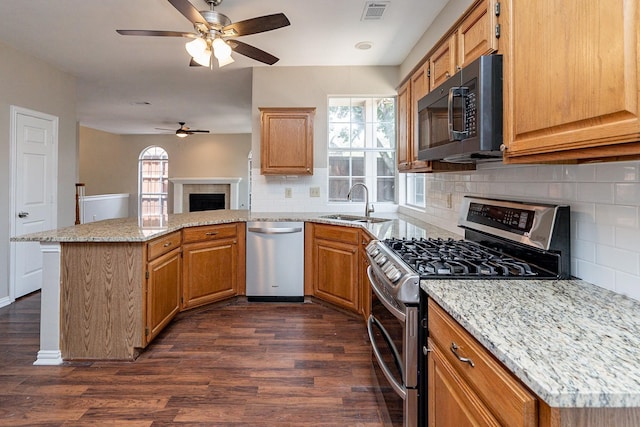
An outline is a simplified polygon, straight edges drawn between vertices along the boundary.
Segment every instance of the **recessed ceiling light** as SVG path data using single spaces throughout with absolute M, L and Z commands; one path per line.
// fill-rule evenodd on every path
M 367 50 L 371 48 L 372 48 L 373 45 L 372 42 L 367 41 L 364 41 L 357 43 L 355 46 L 356 49 L 363 50 Z

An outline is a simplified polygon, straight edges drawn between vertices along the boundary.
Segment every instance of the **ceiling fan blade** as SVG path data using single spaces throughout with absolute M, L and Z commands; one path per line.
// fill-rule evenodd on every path
M 208 130 L 193 130 L 189 129 L 187 132 L 188 134 L 199 133 L 210 133 L 210 131 Z
M 190 21 L 194 24 L 198 23 L 205 24 L 209 29 L 210 27 L 207 22 L 197 9 L 187 0 L 168 0 L 178 11 Z
M 272 65 L 279 61 L 280 59 L 260 49 L 237 40 L 228 40 L 227 42 L 232 49 L 236 52 L 240 54 L 256 60 L 267 64 Z
M 122 35 L 139 36 L 153 36 L 176 37 L 184 37 L 193 38 L 197 36 L 192 33 L 181 32 L 171 31 L 143 30 L 116 30 L 116 32 Z
M 250 19 L 233 23 L 224 27 L 222 31 L 225 37 L 232 37 L 248 35 L 278 29 L 290 25 L 290 21 L 283 13 L 279 13 Z

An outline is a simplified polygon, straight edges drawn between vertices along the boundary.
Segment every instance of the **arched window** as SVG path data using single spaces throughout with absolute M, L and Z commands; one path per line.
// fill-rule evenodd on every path
M 168 215 L 168 157 L 167 153 L 162 147 L 152 146 L 143 150 L 139 157 L 139 201 L 138 208 L 140 224 L 146 227 L 161 227 L 165 225 Z

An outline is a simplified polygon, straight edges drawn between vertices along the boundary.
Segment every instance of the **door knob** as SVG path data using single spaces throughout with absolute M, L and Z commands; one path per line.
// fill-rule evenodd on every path
M 28 212 L 24 212 L 22 211 L 18 213 L 18 217 L 21 218 L 25 218 L 29 216 L 29 213 Z

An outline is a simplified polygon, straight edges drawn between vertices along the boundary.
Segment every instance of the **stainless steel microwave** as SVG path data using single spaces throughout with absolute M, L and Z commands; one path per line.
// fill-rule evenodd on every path
M 489 55 L 478 58 L 418 101 L 418 160 L 439 160 L 457 163 L 473 163 L 490 160 L 499 160 L 503 157 L 500 149 L 503 139 L 503 89 L 502 55 Z

